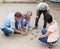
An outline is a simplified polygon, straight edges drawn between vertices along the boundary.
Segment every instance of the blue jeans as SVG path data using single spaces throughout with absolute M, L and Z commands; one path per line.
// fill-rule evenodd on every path
M 11 28 L 4 26 L 6 27 L 1 28 L 2 31 L 6 34 L 14 34 L 14 30 Z
M 57 42 L 58 41 L 51 42 L 47 42 L 48 36 L 47 37 L 41 38 L 39 40 L 44 43 L 48 44 L 52 43 L 53 44 Z M 44 29 L 41 31 L 43 35 L 48 31 Z
M 13 29 L 11 28 L 9 27 L 11 26 L 2 26 L 4 27 L 0 29 L 6 34 L 14 34 L 15 33 Z M 15 29 L 18 29 L 18 23 L 15 19 Z
M 22 20 L 21 24 L 22 28 L 26 27 L 26 19 L 22 19 Z M 30 23 L 27 25 L 29 29 L 30 27 L 31 29 L 32 25 Z

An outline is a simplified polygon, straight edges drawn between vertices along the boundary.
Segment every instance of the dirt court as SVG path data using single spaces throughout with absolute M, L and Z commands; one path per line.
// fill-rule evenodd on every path
M 38 40 L 35 38 L 35 36 L 40 35 L 41 35 L 41 33 L 43 22 L 43 15 L 41 15 L 41 19 L 39 21 L 39 28 L 36 30 L 32 30 L 27 34 L 29 35 L 23 36 L 18 34 L 9 36 L 9 37 L 4 36 L 3 32 L 0 30 L 0 49 L 49 49 L 48 46 L 48 45 L 42 43 Z M 9 13 L 19 11 L 22 13 L 26 13 L 27 11 L 28 10 L 33 12 L 33 17 L 32 15 L 31 22 L 32 26 L 34 26 L 34 23 L 36 15 L 35 12 L 36 12 L 36 8 L 37 4 L 33 3 L 35 4 L 31 3 L 20 3 L 22 4 L 16 3 L 17 4 L 13 3 L 7 3 L 9 4 L 5 3 L 7 4 L 0 4 L 0 22 L 4 21 L 3 20 Z M 59 26 L 59 31 L 60 29 L 60 12 L 59 14 L 60 10 L 60 4 L 54 3 L 55 4 L 51 3 L 47 3 L 50 5 L 51 9 L 51 13 L 56 21 L 57 21 Z M 60 49 L 60 39 L 54 46 L 52 49 Z M 48 27 L 48 26 L 47 25 L 47 27 Z

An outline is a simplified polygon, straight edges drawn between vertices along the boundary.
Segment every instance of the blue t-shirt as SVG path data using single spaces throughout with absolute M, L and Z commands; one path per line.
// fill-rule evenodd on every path
M 3 24 L 2 22 L 2 27 L 6 26 L 7 27 L 15 28 L 15 20 L 14 13 L 10 13 L 4 20 Z
M 40 3 L 39 3 L 36 9 L 37 10 L 43 10 L 41 8 L 43 4 L 47 6 L 46 7 L 44 10 L 49 10 L 50 8 L 48 4 L 46 3 L 42 3 L 44 2 Z

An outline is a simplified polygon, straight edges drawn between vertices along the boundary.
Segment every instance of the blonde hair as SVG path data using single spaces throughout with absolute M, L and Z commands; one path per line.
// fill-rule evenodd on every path
M 31 14 L 32 17 L 32 12 L 31 11 L 27 11 L 27 14 Z

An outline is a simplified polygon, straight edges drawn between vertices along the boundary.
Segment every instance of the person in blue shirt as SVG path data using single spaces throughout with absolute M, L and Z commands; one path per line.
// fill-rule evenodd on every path
M 7 37 L 8 36 L 11 34 L 27 34 L 23 31 L 18 29 L 18 25 L 20 21 L 21 23 L 20 19 L 21 21 L 22 15 L 20 12 L 15 12 L 17 13 L 11 13 L 7 16 L 2 25 L 1 29 Z
M 33 27 L 33 29 L 37 29 L 38 27 L 38 25 L 39 19 L 42 13 L 43 13 L 44 19 L 44 23 L 43 28 L 47 28 L 46 27 L 47 24 L 45 20 L 46 14 L 50 14 L 50 9 L 48 4 L 43 2 L 41 3 L 39 3 L 36 9 L 36 16 L 37 14 L 35 21 L 35 27 Z

